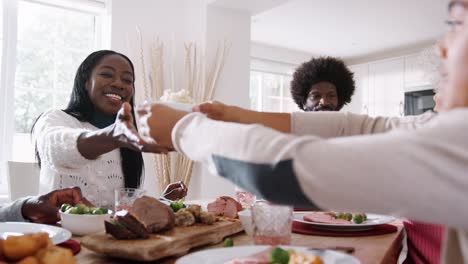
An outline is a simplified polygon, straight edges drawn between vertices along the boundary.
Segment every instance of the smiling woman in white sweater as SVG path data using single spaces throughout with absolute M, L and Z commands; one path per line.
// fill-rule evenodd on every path
M 82 63 L 77 70 L 70 102 L 65 110 L 51 110 L 44 113 L 39 117 L 33 129 L 33 135 L 36 142 L 37 156 L 41 166 L 40 179 L 40 193 L 72 186 L 77 186 L 81 188 L 85 197 L 97 206 L 113 207 L 114 189 L 123 187 L 138 188 L 142 185 L 143 163 L 141 151 L 162 152 L 167 151 L 156 144 L 146 143 L 140 139 L 133 116 L 134 80 L 134 68 L 132 63 L 125 55 L 109 50 L 102 50 L 90 54 Z M 184 197 L 186 192 L 185 186 L 178 184 L 170 188 L 177 189 L 170 194 Z

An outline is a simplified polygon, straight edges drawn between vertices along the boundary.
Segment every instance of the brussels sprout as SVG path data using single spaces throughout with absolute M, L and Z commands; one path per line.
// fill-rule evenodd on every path
M 270 263 L 275 264 L 288 264 L 290 256 L 289 257 L 289 252 L 286 251 L 279 247 L 273 248 L 269 255 L 269 257 Z
M 365 221 L 364 219 L 364 215 L 359 213 L 355 214 L 354 213 L 353 219 L 352 219 L 354 223 L 359 224 L 363 223 Z
M 97 209 L 100 213 L 101 214 L 108 214 L 109 212 L 110 211 L 106 208 L 97 208 Z
M 78 212 L 78 208 L 76 207 L 71 207 L 67 209 L 65 213 L 72 214 L 79 214 Z
M 364 213 L 362 213 L 363 217 L 364 217 L 364 221 L 368 220 L 367 219 L 367 215 Z
M 224 247 L 232 247 L 234 246 L 234 242 L 233 242 L 232 238 L 225 238 L 223 243 Z
M 341 212 L 337 212 L 335 215 L 336 218 L 339 219 L 344 219 L 344 217 L 345 213 Z
M 90 213 L 96 215 L 100 215 L 109 213 L 107 212 L 109 211 L 105 208 L 97 208 L 93 209 Z
M 80 214 L 86 214 L 90 213 L 90 208 L 87 206 L 83 204 L 78 204 L 75 206 L 77 209 L 77 213 Z
M 344 218 L 343 219 L 350 221 L 351 221 L 353 216 L 352 215 L 351 213 L 344 213 Z
M 175 212 L 176 212 L 181 209 L 184 208 L 186 208 L 186 205 L 181 201 L 174 201 L 176 202 L 171 202 L 170 205 L 171 209 Z
M 72 206 L 66 203 L 62 204 L 62 205 L 60 209 L 61 212 L 66 212 L 69 208 L 73 207 Z

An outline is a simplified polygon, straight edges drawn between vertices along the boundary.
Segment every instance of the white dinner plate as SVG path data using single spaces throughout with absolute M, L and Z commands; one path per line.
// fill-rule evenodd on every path
M 42 232 L 48 233 L 50 238 L 54 244 L 58 244 L 66 241 L 71 238 L 71 232 L 65 229 L 58 227 L 49 225 L 41 224 L 30 223 L 18 222 L 2 222 L 0 225 L 0 238 L 5 239 L 9 236 L 14 235 L 18 236 L 21 235 Z
M 293 217 L 294 222 L 306 223 L 305 224 L 313 226 L 313 228 L 325 230 L 336 231 L 359 231 L 370 230 L 374 228 L 375 226 L 390 223 L 394 221 L 396 217 L 386 215 L 374 214 L 370 213 L 366 213 L 367 217 L 366 221 L 360 224 L 350 223 L 352 224 L 338 224 L 320 223 L 307 221 L 302 218 L 312 212 L 306 211 L 304 212 L 294 212 Z
M 267 249 L 269 246 L 236 246 L 234 247 L 210 249 L 192 253 L 185 256 L 177 260 L 175 264 L 222 264 L 232 259 L 249 256 Z M 309 250 L 305 247 L 281 246 L 281 248 L 289 250 L 290 249 L 300 252 L 318 256 L 323 260 L 324 264 L 358 264 L 360 263 L 355 257 L 338 252 L 329 250 Z

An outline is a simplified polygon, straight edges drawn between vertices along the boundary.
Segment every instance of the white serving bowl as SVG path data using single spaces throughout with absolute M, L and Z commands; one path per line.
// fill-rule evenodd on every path
M 252 236 L 253 234 L 253 225 L 251 211 L 250 209 L 245 209 L 237 213 L 247 235 Z
M 71 214 L 63 212 L 60 212 L 61 220 L 61 226 L 66 229 L 70 231 L 73 235 L 82 236 L 91 234 L 96 233 L 103 232 L 105 229 L 104 221 L 106 220 L 109 221 L 113 212 L 110 209 L 107 214 L 94 215 L 92 214 Z

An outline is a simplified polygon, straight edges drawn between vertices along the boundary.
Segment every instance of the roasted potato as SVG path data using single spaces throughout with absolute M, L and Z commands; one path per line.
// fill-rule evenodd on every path
M 36 255 L 36 256 L 39 260 L 40 264 L 72 264 L 76 263 L 75 259 L 70 249 L 61 248 L 56 246 L 52 246 L 52 247 L 45 248 L 40 250 Z
M 40 264 L 39 260 L 34 256 L 29 256 L 16 263 L 17 264 Z
M 6 259 L 4 255 L 3 246 L 4 240 L 2 239 L 0 239 L 0 262 L 5 261 L 6 261 Z
M 213 213 L 206 212 L 202 211 L 200 214 L 200 221 L 201 223 L 210 225 L 216 222 L 217 218 Z
M 196 220 L 194 216 L 191 211 L 190 211 L 185 208 L 178 210 L 175 214 L 175 225 L 178 226 L 190 226 L 195 224 Z
M 39 249 L 46 248 L 49 244 L 49 238 L 47 233 L 38 233 L 34 234 L 19 236 L 11 236 L 6 239 L 3 243 L 3 250 L 7 260 L 12 261 L 17 261 L 22 259 L 28 256 L 34 255 Z
M 194 216 L 196 220 L 196 221 L 200 221 L 200 217 L 201 211 L 202 213 L 201 206 L 199 205 L 194 204 L 190 205 L 185 209 L 191 212 Z

